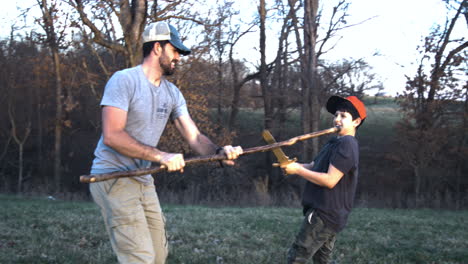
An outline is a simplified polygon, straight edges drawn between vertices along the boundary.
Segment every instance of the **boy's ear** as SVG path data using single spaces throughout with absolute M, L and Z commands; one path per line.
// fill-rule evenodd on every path
M 361 124 L 362 120 L 359 116 L 358 118 L 357 118 L 354 120 L 353 120 L 355 127 L 357 127 Z

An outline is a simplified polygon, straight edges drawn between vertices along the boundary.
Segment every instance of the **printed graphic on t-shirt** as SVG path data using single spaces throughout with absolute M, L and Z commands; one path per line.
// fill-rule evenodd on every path
M 161 107 L 161 104 L 157 109 L 157 117 L 160 119 L 164 119 L 168 117 L 169 112 L 168 105 L 167 103 L 163 103 Z

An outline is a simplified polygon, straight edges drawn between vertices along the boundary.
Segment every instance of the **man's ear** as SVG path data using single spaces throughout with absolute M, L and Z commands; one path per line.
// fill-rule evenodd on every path
M 163 49 L 160 43 L 159 42 L 155 42 L 154 47 L 153 45 L 153 50 L 152 50 L 156 56 L 160 56 L 163 50 Z

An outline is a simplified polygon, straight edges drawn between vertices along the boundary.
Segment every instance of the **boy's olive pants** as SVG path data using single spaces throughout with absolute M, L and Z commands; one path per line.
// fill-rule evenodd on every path
M 122 178 L 115 180 L 109 180 L 90 184 L 90 191 L 95 202 L 99 205 L 105 224 L 114 251 L 117 256 L 119 263 L 151 263 L 164 264 L 167 257 L 168 251 L 167 237 L 166 239 L 164 218 L 154 184 L 145 185 L 131 178 Z
M 336 232 L 330 228 L 326 227 L 323 221 L 313 210 L 309 210 L 305 215 L 303 222 L 294 242 L 288 252 L 287 261 L 288 264 L 292 264 L 307 263 L 308 259 L 313 256 L 314 263 L 330 263 L 332 251 L 334 247 L 336 239 Z

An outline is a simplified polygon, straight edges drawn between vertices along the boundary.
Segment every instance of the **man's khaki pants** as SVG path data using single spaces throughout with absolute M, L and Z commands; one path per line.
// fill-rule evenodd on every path
M 105 221 L 105 225 L 111 241 L 112 247 L 117 256 L 119 263 L 149 263 L 164 264 L 167 257 L 168 251 L 167 240 L 165 230 L 164 218 L 155 189 L 154 184 L 145 185 L 131 178 L 121 178 L 116 180 L 109 180 L 90 184 L 90 191 L 94 200 L 99 206 Z

